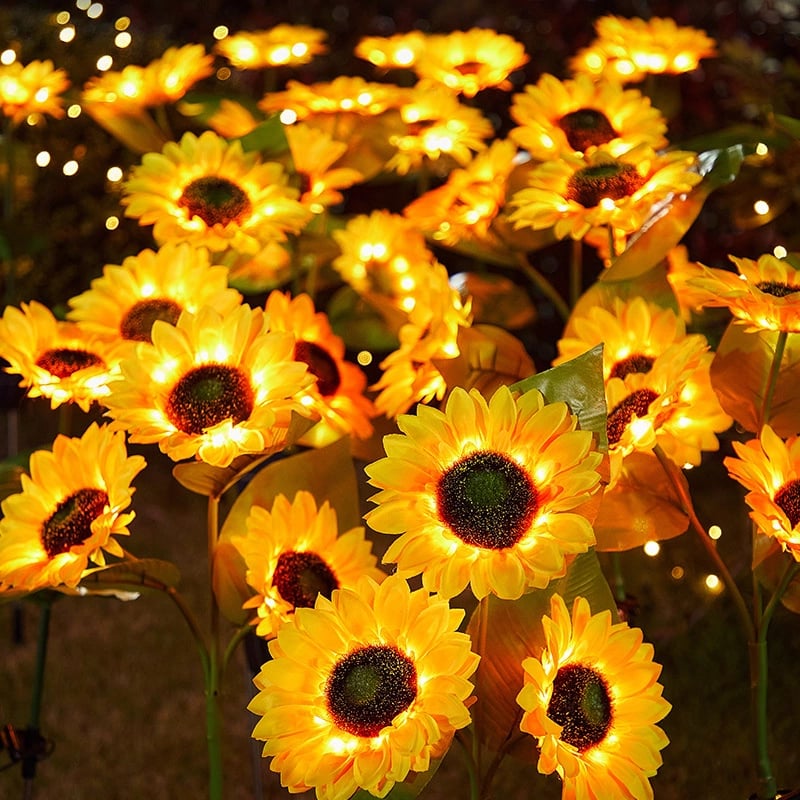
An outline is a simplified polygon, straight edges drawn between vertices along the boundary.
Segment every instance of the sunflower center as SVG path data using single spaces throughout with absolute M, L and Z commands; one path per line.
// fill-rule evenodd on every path
M 303 341 L 297 341 L 295 348 L 295 360 L 303 362 L 307 364 L 310 372 L 317 378 L 317 389 L 324 398 L 335 394 L 341 383 L 341 379 L 338 367 L 328 351 L 313 342 Z
M 91 523 L 101 515 L 108 502 L 108 496 L 105 491 L 94 488 L 84 488 L 75 492 L 59 503 L 53 513 L 43 524 L 40 535 L 42 545 L 49 558 L 68 551 L 71 547 L 82 543 L 91 536 Z
M 314 552 L 302 551 L 287 551 L 279 556 L 272 578 L 273 583 L 282 598 L 296 608 L 301 607 L 308 608 L 313 607 L 318 594 L 330 599 L 333 590 L 339 587 L 338 580 L 326 562 Z
M 469 61 L 455 65 L 454 69 L 462 75 L 477 75 L 481 69 L 482 65 L 480 62 L 474 61 Z
M 229 418 L 236 424 L 248 418 L 254 408 L 254 391 L 247 376 L 236 367 L 220 364 L 207 364 L 190 369 L 173 387 L 166 401 L 165 411 L 168 418 L 178 429 L 188 434 L 195 435 Z
M 490 451 L 477 451 L 457 461 L 442 474 L 437 487 L 437 505 L 440 518 L 454 534 L 467 544 L 477 547 L 498 550 L 514 546 L 527 532 L 538 506 L 538 493 L 526 471 L 514 461 L 503 454 Z
M 176 324 L 182 310 L 181 306 L 173 300 L 166 298 L 154 298 L 137 301 L 125 314 L 120 325 L 120 331 L 123 338 L 129 340 L 151 342 L 151 330 L 154 322 L 161 319 L 172 325 Z
M 563 130 L 570 145 L 576 151 L 584 152 L 591 146 L 597 146 L 608 142 L 617 137 L 617 133 L 606 116 L 600 111 L 590 108 L 582 108 L 566 114 L 558 121 L 558 126 Z
M 645 182 L 645 178 L 641 176 L 633 165 L 617 162 L 613 162 L 585 167 L 576 172 L 568 179 L 566 197 L 586 208 L 596 207 L 604 199 L 616 200 L 633 195 Z
M 104 367 L 104 361 L 98 356 L 82 349 L 62 348 L 55 348 L 44 352 L 36 361 L 36 365 L 59 378 L 66 378 L 83 369 L 94 366 Z
M 384 645 L 368 645 L 351 652 L 336 663 L 329 677 L 326 688 L 328 710 L 338 727 L 356 736 L 365 737 L 375 737 L 400 713 L 408 708 L 417 697 L 417 673 L 413 661 L 395 647 Z
M 756 284 L 756 287 L 763 292 L 770 295 L 781 298 L 795 293 L 800 292 L 800 287 L 772 281 L 763 281 Z
M 608 441 L 610 445 L 617 444 L 622 437 L 626 428 L 633 418 L 646 416 L 650 404 L 659 396 L 653 390 L 646 388 L 637 390 L 617 404 L 607 417 L 607 427 Z
M 547 716 L 562 726 L 561 739 L 577 748 L 579 752 L 584 752 L 603 741 L 610 727 L 612 719 L 612 704 L 607 684 L 602 675 L 592 668 L 580 665 L 572 664 L 560 668 L 553 682 L 553 691 L 547 710 Z
M 794 479 L 785 484 L 776 494 L 774 498 L 775 503 L 787 516 L 793 528 L 797 526 L 800 522 L 800 479 Z
M 241 223 L 248 215 L 252 208 L 248 196 L 239 186 L 228 179 L 213 175 L 199 178 L 188 184 L 177 202 L 178 206 L 186 208 L 189 219 L 195 216 L 200 217 L 209 227 L 219 224 L 225 226 L 232 222 Z
M 651 369 L 655 360 L 653 357 L 642 354 L 634 354 L 615 363 L 610 373 L 610 377 L 617 377 L 623 380 L 628 374 L 640 373 L 644 374 L 648 373 Z

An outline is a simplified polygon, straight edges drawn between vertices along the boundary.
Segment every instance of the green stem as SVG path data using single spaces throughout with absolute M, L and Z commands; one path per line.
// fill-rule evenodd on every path
M 788 332 L 783 330 L 778 333 L 770 371 L 767 378 L 767 382 L 764 390 L 760 412 L 758 431 L 763 425 L 768 423 L 781 365 L 788 337 Z
M 473 746 L 464 740 L 463 731 L 457 731 L 455 737 L 462 749 L 469 782 L 469 800 L 480 800 L 480 787 L 477 768 L 473 754 Z M 474 732 L 472 738 L 474 743 Z
M 565 322 L 569 319 L 570 313 L 570 308 L 555 288 L 545 277 L 541 272 L 531 265 L 524 253 L 518 254 L 518 262 L 521 269 L 525 275 L 544 296 L 551 301 L 560 317 Z
M 614 583 L 614 592 L 616 603 L 623 603 L 626 598 L 625 581 L 621 561 L 621 557 L 619 552 L 611 552 L 610 556 L 612 567 Z
M 206 672 L 206 729 L 209 764 L 209 800 L 223 800 L 223 769 L 221 740 L 220 695 L 222 663 L 219 630 L 220 618 L 219 609 L 213 589 L 213 581 L 209 578 L 210 594 L 210 640 L 208 650 L 208 668 Z M 208 556 L 208 568 L 212 569 L 213 559 L 219 536 L 219 496 L 209 494 L 207 512 Z
M 11 118 L 8 118 L 3 134 L 4 143 L 4 152 L 6 164 L 6 173 L 3 200 L 3 236 L 6 240 L 4 244 L 7 252 L 8 268 L 5 290 L 5 305 L 13 305 L 17 302 L 16 273 L 16 264 L 12 251 L 10 238 L 11 225 L 14 212 L 14 193 L 16 178 L 16 164 L 13 140 L 13 134 L 15 126 Z
M 571 309 L 575 307 L 582 293 L 583 269 L 583 243 L 581 239 L 573 239 L 570 262 L 569 289 L 570 289 L 570 303 Z
M 751 699 L 754 729 L 755 758 L 757 773 L 757 797 L 761 800 L 773 800 L 777 792 L 777 784 L 773 772 L 769 754 L 767 737 L 768 727 L 767 709 L 768 669 L 767 641 L 760 639 L 749 643 L 749 656 L 751 687 Z
M 231 657 L 240 643 L 248 634 L 254 630 L 252 625 L 246 623 L 236 630 L 228 643 L 226 648 L 222 657 L 222 673 L 224 674 Z

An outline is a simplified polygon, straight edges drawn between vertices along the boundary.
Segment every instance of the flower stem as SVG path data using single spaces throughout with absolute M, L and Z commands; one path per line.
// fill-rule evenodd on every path
M 464 740 L 463 731 L 456 731 L 455 737 L 462 749 L 465 764 L 469 782 L 469 800 L 480 800 L 480 784 L 478 776 L 477 768 L 470 743 Z
M 783 330 L 778 332 L 772 363 L 763 395 L 759 418 L 758 431 L 763 425 L 768 423 L 781 365 L 788 337 L 788 332 Z
M 583 269 L 583 241 L 575 238 L 572 242 L 569 283 L 570 291 L 570 308 L 575 307 L 582 293 Z
M 223 800 L 223 770 L 221 741 L 220 694 L 222 661 L 220 647 L 219 624 L 219 609 L 213 589 L 213 581 L 209 578 L 210 594 L 210 639 L 208 649 L 208 668 L 205 672 L 206 684 L 206 732 L 208 752 L 209 784 L 209 800 Z M 208 498 L 207 516 L 208 552 L 208 569 L 212 569 L 214 556 L 219 535 L 219 495 L 210 494 Z
M 541 272 L 531 265 L 524 253 L 518 254 L 518 263 L 523 273 L 546 298 L 550 300 L 557 312 L 565 323 L 570 315 L 570 308 L 555 288 L 545 277 Z

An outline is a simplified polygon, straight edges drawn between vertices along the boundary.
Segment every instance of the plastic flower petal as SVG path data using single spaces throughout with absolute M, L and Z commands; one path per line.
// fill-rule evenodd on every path
M 122 201 L 126 216 L 139 219 L 139 225 L 153 225 L 153 235 L 157 242 L 188 241 L 216 252 L 231 248 L 244 253 L 255 254 L 268 243 L 283 240 L 287 232 L 299 232 L 311 214 L 297 199 L 297 191 L 288 185 L 288 177 L 278 162 L 262 162 L 256 152 L 245 153 L 239 141 L 228 142 L 209 130 L 198 136 L 190 132 L 185 133 L 179 143 L 169 141 L 160 153 L 146 153 L 124 184 Z
M 750 515 L 761 533 L 778 541 L 783 550 L 788 550 L 796 561 L 800 561 L 800 437 L 793 436 L 784 441 L 768 426 L 763 426 L 760 437 L 744 443 L 732 442 L 738 458 L 728 457 L 723 461 L 730 475 L 748 490 L 745 500 L 751 509 Z
M 378 505 L 364 517 L 373 529 L 397 536 L 385 554 L 384 561 L 397 563 L 399 572 L 406 576 L 421 574 L 425 587 L 451 598 L 469 586 L 478 599 L 491 593 L 505 599 L 519 598 L 529 587 L 544 588 L 552 578 L 564 576 L 570 556 L 585 551 L 596 542 L 592 528 L 580 507 L 599 487 L 601 454 L 594 448 L 592 432 L 577 430 L 577 419 L 562 402 L 548 404 L 536 389 L 515 397 L 508 387 L 499 387 L 488 401 L 475 389 L 469 392 L 457 387 L 451 392 L 444 410 L 418 405 L 416 415 L 401 415 L 397 421 L 401 433 L 383 437 L 387 456 L 365 467 L 371 484 L 381 490 L 370 499 Z
M 108 427 L 92 423 L 80 438 L 70 438 L 60 434 L 54 441 L 52 451 L 42 450 L 34 452 L 30 458 L 30 475 L 22 475 L 22 492 L 8 497 L 2 502 L 3 517 L 0 521 L 0 587 L 32 591 L 45 587 L 76 586 L 92 563 L 102 567 L 105 563 L 104 551 L 117 556 L 124 554 L 114 536 L 129 535 L 128 525 L 134 517 L 134 512 L 126 512 L 133 494 L 132 479 L 146 466 L 142 456 L 127 456 L 124 433 L 112 433 Z
M 380 69 L 401 68 L 410 68 L 414 66 L 426 45 L 427 38 L 425 34 L 420 31 L 413 30 L 408 32 L 385 37 L 377 36 L 366 36 L 361 38 L 354 49 L 354 53 L 357 57 L 365 59 Z
M 653 646 L 642 641 L 642 632 L 623 623 L 613 624 L 608 610 L 592 615 L 587 600 L 581 596 L 575 599 L 571 616 L 560 594 L 552 596 L 550 616 L 543 617 L 545 648 L 539 657 L 524 660 L 524 686 L 516 698 L 524 713 L 519 727 L 536 738 L 540 751 L 537 770 L 545 775 L 556 771 L 563 781 L 562 800 L 653 800 L 653 791 L 647 779 L 655 775 L 662 762 L 660 752 L 669 742 L 658 723 L 672 708 L 662 696 L 662 687 L 657 681 L 662 667 L 653 662 Z
M 267 30 L 243 31 L 227 36 L 215 45 L 216 52 L 228 59 L 232 65 L 241 69 L 255 69 L 279 66 L 297 65 L 309 63 L 316 55 L 327 52 L 326 39 L 328 34 L 324 30 L 304 25 L 279 24 Z
M 283 494 L 277 495 L 270 510 L 253 505 L 246 521 L 246 535 L 232 538 L 232 543 L 242 555 L 247 566 L 246 579 L 256 594 L 242 606 L 255 611 L 256 634 L 271 639 L 297 608 L 313 607 L 318 593 L 330 599 L 333 590 L 341 587 L 353 589 L 362 575 L 368 575 L 379 583 L 385 576 L 377 566 L 377 559 L 371 552 L 371 544 L 364 536 L 363 527 L 339 532 L 336 512 L 326 500 L 318 509 L 313 494 L 300 490 L 291 501 Z
M 315 788 L 317 800 L 347 800 L 359 787 L 381 798 L 411 773 L 427 772 L 433 759 L 441 757 L 451 743 L 454 732 L 471 722 L 466 703 L 473 689 L 469 680 L 479 659 L 471 650 L 469 636 L 457 630 L 464 611 L 450 608 L 447 601 L 422 589 L 413 590 L 397 575 L 378 584 L 365 576 L 354 589 L 335 589 L 330 600 L 319 595 L 314 608 L 299 608 L 269 645 L 272 659 L 263 665 L 254 681 L 258 692 L 247 708 L 259 717 L 252 737 L 265 742 L 262 755 L 272 758 L 270 769 L 281 774 L 281 781 L 293 794 Z
M 116 427 L 128 430 L 132 442 L 159 444 L 160 449 L 176 461 L 194 457 L 215 466 L 226 467 L 239 454 L 260 452 L 282 441 L 294 411 L 307 414 L 298 397 L 313 381 L 304 363 L 294 360 L 294 337 L 288 333 L 265 331 L 262 311 L 243 304 L 224 316 L 206 305 L 195 314 L 184 310 L 175 325 L 159 320 L 152 325 L 152 343 L 139 342 L 136 355 L 121 362 L 122 375 L 106 402 Z
M 63 94 L 71 84 L 64 69 L 55 69 L 52 60 L 35 60 L 25 65 L 16 61 L 10 64 L 0 66 L 0 112 L 16 125 L 32 114 L 48 114 L 57 118 L 63 117 Z

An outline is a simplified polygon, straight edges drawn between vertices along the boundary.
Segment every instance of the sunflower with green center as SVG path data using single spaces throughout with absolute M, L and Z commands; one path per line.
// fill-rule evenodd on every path
M 305 364 L 294 359 L 295 340 L 292 334 L 266 331 L 263 312 L 243 304 L 225 315 L 206 305 L 195 314 L 184 310 L 174 325 L 159 319 L 153 323 L 150 342 L 139 342 L 135 356 L 121 361 L 122 376 L 105 402 L 116 427 L 126 429 L 135 443 L 159 443 L 160 450 L 176 461 L 194 457 L 215 466 L 226 467 L 239 454 L 260 453 L 284 440 L 293 410 L 308 415 L 299 399 L 313 381 Z
M 730 270 L 713 268 L 700 264 L 701 274 L 687 281 L 687 286 L 693 290 L 695 299 L 704 306 L 727 307 L 738 322 L 751 332 L 764 330 L 794 333 L 800 332 L 800 272 L 789 259 L 779 258 L 770 254 L 763 254 L 757 260 L 728 256 L 738 270 L 738 274 Z
M 664 73 L 679 74 L 695 70 L 701 59 L 716 56 L 716 42 L 702 30 L 692 27 L 679 25 L 671 18 L 653 17 L 648 20 L 607 15 L 595 20 L 596 39 L 587 47 L 581 50 L 570 60 L 570 68 L 573 73 L 587 73 L 594 78 L 603 77 L 618 81 L 634 82 L 643 80 L 647 75 Z
M 74 402 L 87 413 L 94 402 L 104 402 L 109 393 L 109 385 L 119 377 L 119 363 L 122 353 L 107 340 L 95 334 L 82 330 L 74 323 L 59 321 L 47 307 L 35 300 L 19 307 L 7 306 L 0 321 L 0 356 L 9 363 L 4 371 L 22 376 L 19 385 L 26 388 L 28 396 L 48 398 L 53 409 L 67 402 Z
M 407 32 L 385 37 L 377 36 L 366 36 L 361 38 L 356 45 L 354 52 L 356 56 L 365 60 L 382 70 L 411 68 L 415 65 L 426 45 L 426 36 L 420 31 L 414 30 Z
M 122 557 L 123 551 L 114 537 L 129 534 L 128 526 L 134 517 L 134 511 L 126 512 L 133 494 L 132 479 L 146 466 L 142 456 L 127 456 L 124 433 L 112 433 L 108 427 L 92 423 L 81 437 L 73 439 L 60 434 L 54 441 L 52 451 L 36 451 L 30 456 L 29 475 L 22 475 L 22 491 L 3 500 L 0 524 L 0 589 L 32 591 L 45 587 L 76 586 L 92 565 L 105 566 L 105 552 Z
M 601 455 L 596 449 L 591 431 L 577 430 L 578 421 L 564 402 L 548 403 L 536 389 L 516 397 L 508 387 L 499 387 L 488 401 L 476 390 L 454 388 L 444 410 L 418 404 L 415 415 L 402 415 L 396 420 L 401 433 L 383 437 L 387 456 L 365 468 L 371 484 L 381 490 L 370 499 L 378 505 L 364 517 L 374 530 L 397 536 L 385 554 L 384 561 L 398 564 L 399 573 L 406 576 L 421 574 L 425 587 L 451 598 L 469 586 L 477 599 L 492 593 L 503 599 L 517 599 L 529 588 L 544 588 L 551 579 L 564 575 L 571 556 L 588 550 L 595 542 L 594 531 L 581 506 L 599 489 Z
M 327 52 L 326 39 L 328 34 L 324 30 L 304 25 L 279 24 L 267 30 L 247 31 L 240 31 L 221 40 L 215 46 L 216 52 L 229 60 L 232 65 L 240 69 L 257 69 L 280 66 L 295 66 L 309 63 L 316 56 Z
M 228 287 L 228 268 L 221 265 L 212 265 L 208 249 L 194 247 L 188 243 L 169 242 L 157 250 L 146 249 L 123 260 L 122 265 L 105 265 L 101 277 L 92 280 L 90 289 L 70 299 L 68 318 L 74 321 L 83 329 L 111 339 L 119 339 L 132 344 L 139 341 L 151 341 L 150 334 L 153 322 L 158 319 L 175 324 L 184 308 L 195 314 L 202 305 L 209 305 L 226 314 L 241 303 L 242 297 L 239 292 Z
M 778 541 L 784 551 L 789 551 L 795 560 L 800 561 L 800 437 L 792 436 L 783 441 L 769 426 L 764 426 L 759 437 L 745 443 L 733 442 L 733 446 L 738 458 L 728 457 L 723 461 L 730 475 L 748 491 L 745 499 L 751 510 L 750 515 L 761 533 Z
M 281 165 L 273 161 L 262 162 L 256 152 L 245 153 L 239 141 L 228 142 L 210 130 L 198 136 L 190 132 L 185 133 L 179 143 L 169 141 L 160 153 L 146 153 L 123 185 L 124 196 L 121 200 L 126 216 L 138 219 L 140 225 L 153 225 L 153 236 L 160 245 L 168 241 L 187 241 L 215 252 L 231 249 L 255 256 L 267 243 L 285 240 L 287 232 L 298 233 L 310 217 L 309 211 L 297 200 L 298 192 L 288 184 L 288 177 Z
M 519 728 L 536 739 L 539 750 L 538 769 L 541 774 L 557 773 L 563 781 L 562 800 L 653 800 L 653 791 L 648 779 L 655 775 L 662 762 L 660 753 L 669 740 L 657 723 L 669 713 L 671 706 L 662 696 L 663 687 L 657 682 L 662 667 L 653 662 L 653 646 L 643 642 L 642 631 L 623 622 L 613 624 L 609 610 L 593 615 L 585 598 L 576 597 L 571 616 L 562 597 L 556 593 L 551 599 L 550 615 L 542 618 L 546 644 L 540 656 L 527 658 L 523 663 L 524 685 L 516 699 L 524 712 Z
M 277 495 L 270 510 L 253 505 L 246 521 L 246 535 L 232 538 L 232 542 L 246 563 L 246 580 L 255 593 L 242 607 L 255 610 L 254 624 L 258 636 L 272 639 L 286 621 L 291 618 L 297 608 L 312 608 L 319 594 L 330 599 L 333 590 L 341 587 L 352 589 L 364 574 L 379 582 L 386 576 L 381 570 L 361 527 L 339 533 L 336 512 L 326 500 L 318 509 L 313 494 L 300 490 L 291 501 L 283 494 Z
M 697 154 L 687 151 L 670 151 L 658 155 L 649 145 L 640 145 L 615 157 L 603 145 L 585 155 L 569 155 L 538 165 L 529 172 L 527 187 L 515 192 L 510 201 L 513 211 L 509 218 L 516 228 L 530 227 L 535 230 L 553 228 L 557 238 L 582 239 L 592 228 L 605 227 L 627 234 L 637 231 L 652 212 L 653 206 L 670 196 L 687 192 L 703 178 L 692 168 Z
M 25 65 L 15 61 L 10 64 L 0 65 L 0 112 L 15 125 L 24 121 L 30 115 L 45 114 L 58 118 L 64 117 L 62 94 L 69 88 L 70 82 L 66 72 L 61 69 L 55 69 L 52 60 L 35 60 Z
M 420 80 L 440 84 L 450 90 L 469 98 L 473 97 L 481 90 L 492 87 L 507 90 L 512 88 L 508 76 L 530 60 L 522 44 L 509 35 L 500 33 L 488 28 L 473 28 L 467 31 L 455 31 L 443 34 L 431 34 L 426 37 L 425 45 L 413 67 Z
M 658 109 L 653 108 L 648 97 L 634 89 L 625 89 L 616 81 L 594 81 L 586 75 L 563 81 L 550 74 L 543 74 L 535 85 L 527 85 L 522 93 L 513 95 L 510 115 L 519 126 L 509 131 L 509 137 L 526 150 L 538 161 L 547 161 L 566 153 L 584 153 L 603 144 L 613 157 L 644 143 L 655 149 L 666 147 L 666 120 Z
M 333 332 L 327 314 L 316 311 L 310 295 L 302 294 L 293 297 L 277 290 L 270 293 L 265 303 L 265 317 L 268 330 L 290 332 L 295 338 L 295 359 L 306 364 L 315 381 L 301 398 L 301 402 L 321 419 L 303 439 L 318 446 L 346 434 L 351 434 L 358 438 L 369 438 L 373 429 L 370 419 L 376 413 L 373 405 L 366 395 L 367 379 L 360 367 L 346 360 L 344 341 Z
M 455 732 L 471 723 L 466 703 L 473 690 L 469 679 L 479 663 L 467 634 L 457 631 L 465 612 L 450 608 L 447 601 L 422 589 L 412 590 L 400 576 L 391 576 L 379 584 L 365 576 L 354 589 L 335 588 L 330 600 L 319 595 L 314 608 L 298 608 L 269 644 L 271 657 L 254 680 L 258 692 L 247 708 L 259 717 L 252 737 L 265 742 L 262 755 L 272 758 L 270 767 L 292 794 L 316 788 L 317 800 L 348 800 L 359 787 L 381 798 L 411 773 L 427 772 L 432 760 L 444 755 Z

